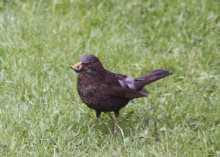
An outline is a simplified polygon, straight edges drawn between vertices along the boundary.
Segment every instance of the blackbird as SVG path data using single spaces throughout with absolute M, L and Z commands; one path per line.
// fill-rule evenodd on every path
M 72 66 L 71 67 L 75 72 L 79 73 L 77 83 L 77 90 L 80 97 L 85 104 L 90 108 L 95 110 L 97 119 L 98 120 L 102 112 L 114 112 L 115 116 L 114 132 L 118 126 L 118 118 L 120 109 L 126 106 L 130 100 L 147 96 L 148 92 L 144 89 L 143 89 L 145 85 L 149 84 L 155 81 L 163 78 L 172 74 L 172 73 L 166 70 L 156 70 L 146 75 L 137 78 L 133 78 L 129 76 L 124 75 L 111 72 L 105 69 L 102 64 L 96 56 L 90 54 L 86 54 L 81 57 L 80 61 Z

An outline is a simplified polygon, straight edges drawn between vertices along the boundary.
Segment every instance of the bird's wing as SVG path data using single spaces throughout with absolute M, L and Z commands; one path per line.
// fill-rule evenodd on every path
M 108 72 L 105 78 L 105 82 L 104 86 L 107 86 L 104 88 L 109 90 L 105 93 L 115 97 L 121 97 L 129 99 L 132 99 L 147 96 L 148 94 L 148 92 L 147 91 L 142 89 L 143 90 L 137 90 L 135 86 L 135 79 L 129 76 L 118 74 L 110 72 Z

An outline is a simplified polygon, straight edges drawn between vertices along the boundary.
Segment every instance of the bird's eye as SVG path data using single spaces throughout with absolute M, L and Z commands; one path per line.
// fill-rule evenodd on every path
M 90 65 L 94 63 L 95 62 L 90 62 L 86 63 L 86 65 Z

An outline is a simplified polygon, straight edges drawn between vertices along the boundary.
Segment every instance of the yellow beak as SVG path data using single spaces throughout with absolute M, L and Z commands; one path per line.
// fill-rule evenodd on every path
M 71 65 L 71 69 L 75 70 L 76 72 L 80 72 L 81 71 L 83 67 L 81 62 L 79 62 L 77 63 L 72 66 Z

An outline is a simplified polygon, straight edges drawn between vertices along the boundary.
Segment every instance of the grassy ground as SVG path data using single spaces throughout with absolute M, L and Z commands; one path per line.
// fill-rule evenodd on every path
M 5 0 L 0 2 L 0 156 L 124 156 L 167 156 L 196 156 L 200 157 L 213 156 L 220 156 L 220 21 L 220 1 L 216 0 L 209 1 L 203 0 L 164 0 L 131 1 L 127 0 L 95 1 L 83 0 L 50 0 L 46 1 L 40 0 L 36 1 L 28 0 Z M 95 120 L 95 114 L 82 103 L 76 91 L 76 82 L 77 74 L 70 70 L 69 66 L 78 61 L 80 56 L 86 52 L 90 52 L 98 56 L 106 67 L 111 70 L 136 77 L 159 68 L 166 69 L 173 71 L 175 75 L 150 85 L 146 88 L 150 91 L 149 97 L 132 101 L 128 106 L 121 111 L 120 124 L 123 132 L 114 137 L 112 130 L 114 121 L 109 114 L 102 114 L 102 122 L 92 131 L 90 127 Z

